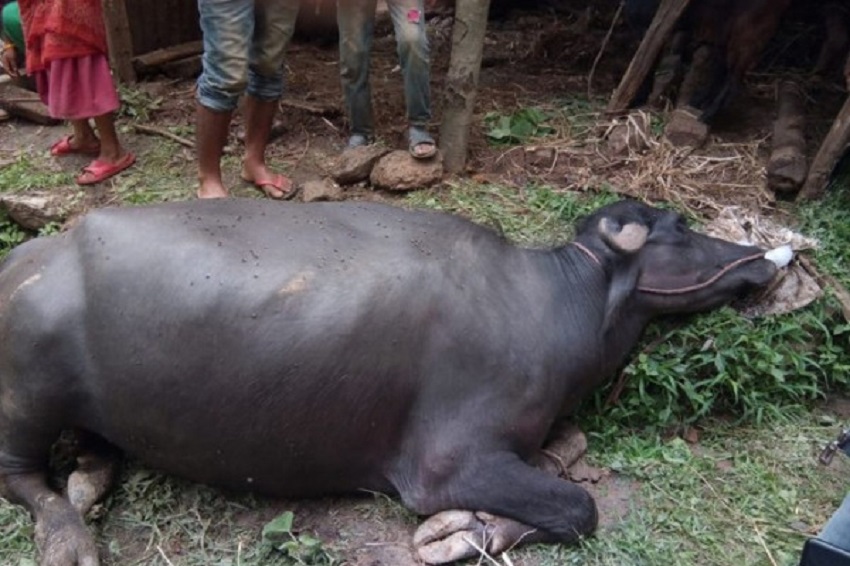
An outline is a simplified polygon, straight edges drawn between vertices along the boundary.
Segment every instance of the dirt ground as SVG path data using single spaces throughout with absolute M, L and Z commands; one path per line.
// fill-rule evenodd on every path
M 766 66 L 748 77 L 744 90 L 719 117 L 707 147 L 694 151 L 672 148 L 655 135 L 646 149 L 624 155 L 610 155 L 604 139 L 614 120 L 599 113 L 628 65 L 638 39 L 618 23 L 595 68 L 591 89 L 588 85 L 589 72 L 601 49 L 618 3 L 606 0 L 585 13 L 586 2 L 575 2 L 575 9 L 512 14 L 511 19 L 492 23 L 487 40 L 467 174 L 474 179 L 522 187 L 530 183 L 545 183 L 562 190 L 590 190 L 604 188 L 651 200 L 672 200 L 709 216 L 723 206 L 746 205 L 769 212 L 781 207 L 765 187 L 765 171 L 774 106 L 774 84 L 784 71 L 800 74 L 800 67 L 784 69 L 789 53 L 805 51 L 795 44 L 813 24 L 803 22 L 789 28 L 788 39 L 778 39 L 770 46 Z M 288 86 L 269 160 L 301 181 L 325 174 L 334 156 L 342 149 L 347 135 L 339 85 L 336 50 L 313 43 L 293 44 L 288 61 Z M 330 541 L 343 541 L 347 563 L 363 566 L 411 564 L 409 543 L 417 520 L 395 505 L 371 512 L 361 499 L 269 503 L 265 509 L 246 514 L 245 521 L 259 528 L 285 507 L 294 510 L 300 527 Z M 404 99 L 391 29 L 386 21 L 379 28 L 374 48 L 372 78 L 378 134 L 385 142 L 403 148 Z M 568 121 L 555 121 L 556 133 L 527 146 L 495 146 L 488 144 L 482 123 L 489 112 L 508 114 L 530 106 L 551 110 L 575 108 Z M 156 104 L 148 104 L 147 122 L 191 138 L 194 115 L 192 82 L 155 78 L 139 86 Z M 66 131 L 60 126 L 47 128 L 14 121 L 0 125 L 0 160 L 21 150 L 43 153 L 52 141 Z M 604 525 L 621 519 L 630 507 L 631 485 L 615 474 L 606 474 L 598 484 L 589 485 L 599 504 Z M 442 87 L 450 50 L 449 20 L 432 21 L 434 132 L 439 132 Z M 831 83 L 810 89 L 812 153 L 842 101 L 842 90 Z M 192 198 L 195 186 L 192 152 L 178 149 L 173 158 L 185 187 L 177 198 Z M 137 133 L 125 128 L 122 135 L 144 164 L 145 153 L 166 142 L 162 138 Z M 117 202 L 111 184 L 85 193 L 86 206 L 100 206 Z M 347 191 L 349 198 L 394 198 L 362 187 Z M 62 169 L 78 169 L 85 161 L 70 159 L 61 164 Z M 534 157 L 541 148 L 549 150 L 549 160 L 542 164 Z M 234 141 L 242 128 L 238 115 L 233 127 Z M 236 170 L 227 171 L 227 180 L 236 187 Z M 363 521 L 372 512 L 380 513 L 380 521 Z

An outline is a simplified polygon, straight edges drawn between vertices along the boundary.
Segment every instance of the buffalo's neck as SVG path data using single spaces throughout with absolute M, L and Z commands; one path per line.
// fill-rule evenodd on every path
M 594 390 L 603 385 L 621 368 L 639 340 L 650 318 L 641 308 L 626 306 L 617 325 L 603 333 L 603 322 L 610 281 L 610 277 L 602 263 L 604 257 L 597 262 L 590 254 L 571 245 L 553 252 L 555 269 L 560 272 L 563 283 L 560 288 L 561 298 L 557 302 L 562 305 L 559 320 L 560 332 L 564 337 L 564 354 L 563 405 L 560 413 L 572 413 L 583 399 Z

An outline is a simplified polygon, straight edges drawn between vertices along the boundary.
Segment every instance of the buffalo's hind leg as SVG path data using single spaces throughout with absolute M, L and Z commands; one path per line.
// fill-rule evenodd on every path
M 552 476 L 527 464 L 514 454 L 501 453 L 479 459 L 445 481 L 412 506 L 421 509 L 435 508 L 469 510 L 440 513 L 432 517 L 420 526 L 413 539 L 421 560 L 431 564 L 445 563 L 476 555 L 481 548 L 491 554 L 497 554 L 518 544 L 533 542 L 575 542 L 594 531 L 598 521 L 596 505 L 589 493 L 579 486 Z
M 83 431 L 78 431 L 80 450 L 76 458 L 77 467 L 69 476 L 66 489 L 67 497 L 72 505 L 83 518 L 93 505 L 103 499 L 114 483 L 120 462 L 120 454 L 118 450 L 96 435 Z
M 52 443 L 58 437 L 58 433 L 47 435 L 26 430 L 0 415 L 0 494 L 11 502 L 24 506 L 35 519 L 35 541 L 40 551 L 40 566 L 99 566 L 96 544 L 87 529 L 81 515 L 70 501 L 52 489 L 48 483 L 49 452 Z

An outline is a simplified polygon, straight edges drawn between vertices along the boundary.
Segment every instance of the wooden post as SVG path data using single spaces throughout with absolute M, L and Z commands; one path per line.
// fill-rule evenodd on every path
M 125 0 L 102 0 L 102 9 L 111 66 L 114 74 L 120 82 L 131 83 L 137 82 L 132 60 L 133 56 L 132 37 L 125 5 Z
M 644 80 L 653 67 L 660 52 L 666 42 L 673 32 L 675 25 L 689 4 L 691 0 L 662 0 L 653 20 L 646 32 L 630 64 L 619 85 L 612 96 L 607 109 L 610 113 L 620 113 L 627 110 Z
M 807 160 L 806 155 L 804 94 L 800 85 L 794 80 L 784 80 L 779 84 L 777 96 L 778 108 L 772 139 L 772 151 L 767 166 L 767 175 L 768 187 L 779 195 L 793 195 L 799 190 L 806 178 L 807 170 Z
M 808 200 L 820 198 L 826 189 L 833 171 L 841 158 L 850 140 L 850 97 L 848 97 L 833 124 L 814 159 L 803 187 L 798 195 L 797 200 Z
M 466 164 L 470 125 L 471 125 L 480 71 L 490 0 L 457 0 L 453 29 L 452 52 L 443 95 L 443 115 L 440 133 L 440 144 L 446 171 L 453 173 L 461 172 Z

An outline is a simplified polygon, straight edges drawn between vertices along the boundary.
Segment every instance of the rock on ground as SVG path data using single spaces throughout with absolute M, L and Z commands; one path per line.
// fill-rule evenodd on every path
M 443 165 L 442 154 L 438 152 L 434 158 L 426 160 L 418 160 L 412 157 L 407 151 L 398 150 L 390 153 L 380 159 L 372 170 L 370 178 L 371 183 L 374 188 L 392 191 L 405 191 L 429 187 L 442 179 L 443 173 Z
M 650 125 L 651 119 L 649 113 L 637 111 L 630 114 L 613 128 L 608 135 L 608 147 L 611 152 L 616 155 L 626 155 L 632 152 L 639 152 L 644 150 L 649 146 L 648 142 L 650 135 Z
M 70 203 L 58 195 L 50 193 L 30 193 L 26 194 L 8 194 L 0 196 L 0 206 L 6 209 L 10 217 L 24 229 L 36 231 L 53 222 L 63 223 L 73 211 Z
M 340 155 L 332 170 L 331 175 L 335 181 L 341 185 L 350 185 L 368 180 L 373 169 L 378 160 L 388 153 L 390 149 L 376 145 L 369 145 L 347 149 Z
M 709 126 L 697 118 L 697 111 L 686 108 L 679 108 L 674 111 L 670 121 L 665 129 L 665 136 L 674 146 L 698 148 L 702 146 L 708 138 L 709 132 Z
M 330 179 L 319 179 L 305 182 L 302 187 L 302 199 L 304 202 L 327 201 L 335 201 L 344 199 L 344 194 L 342 188 Z

